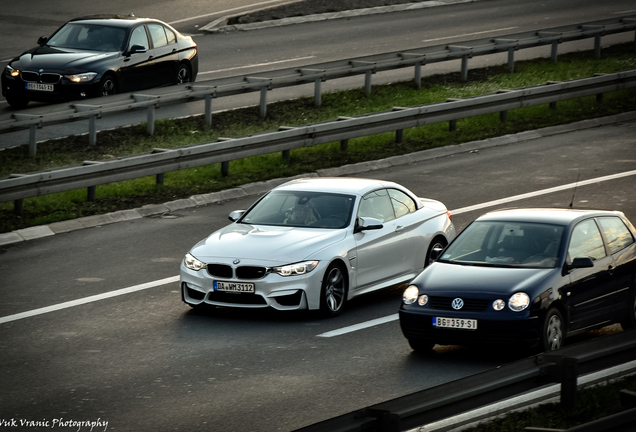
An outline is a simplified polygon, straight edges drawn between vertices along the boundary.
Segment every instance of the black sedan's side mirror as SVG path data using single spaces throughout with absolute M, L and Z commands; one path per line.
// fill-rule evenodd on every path
M 594 267 L 594 263 L 592 259 L 588 257 L 576 257 L 578 258 L 574 258 L 571 264 L 566 264 L 566 269 L 568 272 L 574 269 L 583 268 L 590 268 Z
M 48 37 L 42 36 L 37 40 L 38 45 L 43 46 L 47 43 L 48 39 Z
M 141 45 L 132 45 L 129 50 L 128 53 L 128 54 L 145 53 L 147 50 L 147 48 Z
M 377 219 L 368 217 L 359 217 L 357 220 L 356 226 L 353 233 L 356 233 L 368 230 L 373 230 L 382 229 L 383 225 L 381 221 Z

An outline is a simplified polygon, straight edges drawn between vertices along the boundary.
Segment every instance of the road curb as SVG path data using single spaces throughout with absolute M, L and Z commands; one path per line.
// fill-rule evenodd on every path
M 535 139 L 562 134 L 569 132 L 636 120 L 636 111 L 601 118 L 585 120 L 573 123 L 517 133 L 488 139 L 429 149 L 405 155 L 395 156 L 375 161 L 369 161 L 332 168 L 318 170 L 314 172 L 291 177 L 247 184 L 232 189 L 206 194 L 202 194 L 161 204 L 146 205 L 140 208 L 120 211 L 53 223 L 49 225 L 31 227 L 0 234 L 0 247 L 86 228 L 93 228 L 114 223 L 149 217 L 166 215 L 178 210 L 188 209 L 220 202 L 262 194 L 277 186 L 295 178 L 351 176 L 371 171 L 416 163 L 463 153 L 501 146 L 527 142 Z
M 251 23 L 247 24 L 227 25 L 228 20 L 237 16 L 237 14 L 220 18 L 200 28 L 199 31 L 215 34 L 242 31 L 258 30 L 268 28 L 338 19 L 350 18 L 354 17 L 422 9 L 441 6 L 446 6 L 456 4 L 477 2 L 482 0 L 441 0 L 437 1 L 428 1 L 407 3 L 398 5 L 359 9 L 344 11 L 285 18 L 274 20 Z

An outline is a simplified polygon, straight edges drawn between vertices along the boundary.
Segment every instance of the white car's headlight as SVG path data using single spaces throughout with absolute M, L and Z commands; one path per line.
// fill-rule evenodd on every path
M 72 75 L 65 75 L 65 79 L 66 78 L 75 83 L 81 83 L 88 82 L 94 79 L 97 75 L 97 73 L 93 72 L 89 72 L 85 73 Z
M 315 269 L 320 261 L 308 261 L 306 262 L 296 263 L 272 268 L 272 270 L 282 276 L 292 276 L 301 275 L 309 273 Z
M 206 264 L 204 262 L 200 261 L 190 254 L 188 252 L 185 256 L 184 261 L 184 265 L 188 268 L 192 270 L 198 271 L 202 269 L 206 268 Z
M 419 294 L 419 289 L 418 287 L 414 285 L 409 285 L 411 286 L 407 287 L 403 294 L 403 303 L 407 305 L 413 304 L 418 298 Z
M 525 293 L 519 292 L 521 293 L 517 293 L 510 297 L 508 304 L 510 309 L 515 312 L 520 312 L 526 309 L 530 305 L 530 300 L 529 296 Z

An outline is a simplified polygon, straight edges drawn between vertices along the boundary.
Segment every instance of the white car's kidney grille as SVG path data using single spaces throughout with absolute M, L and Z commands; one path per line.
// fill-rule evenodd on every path
M 259 279 L 265 276 L 268 270 L 264 267 L 250 266 L 241 266 L 236 269 L 236 275 L 238 279 Z
M 216 264 L 207 264 L 207 268 L 208 272 L 212 277 L 225 278 L 232 278 L 233 274 L 232 267 L 228 265 Z

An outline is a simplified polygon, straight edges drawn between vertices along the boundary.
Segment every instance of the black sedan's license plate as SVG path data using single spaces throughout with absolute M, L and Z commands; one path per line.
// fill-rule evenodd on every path
M 238 283 L 232 282 L 214 281 L 213 284 L 214 291 L 230 292 L 245 293 L 255 293 L 255 287 L 253 283 Z
M 477 330 L 477 320 L 469 319 L 443 318 L 445 317 L 433 317 L 433 326 L 440 328 L 452 328 L 456 329 Z
M 54 86 L 53 84 L 49 84 L 35 83 L 29 82 L 25 84 L 25 86 L 27 90 L 41 91 L 53 92 L 54 90 Z

